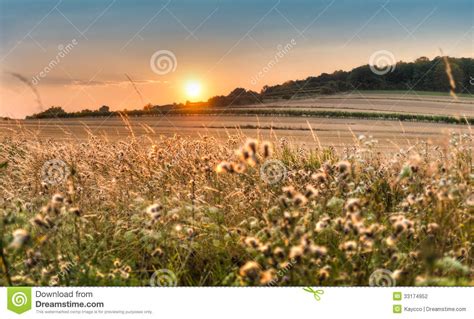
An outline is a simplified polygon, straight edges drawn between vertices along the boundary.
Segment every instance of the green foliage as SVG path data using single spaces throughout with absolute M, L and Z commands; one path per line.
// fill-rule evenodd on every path
M 303 80 L 285 82 L 284 84 L 264 87 L 261 93 L 264 98 L 272 97 L 279 98 L 289 95 L 296 96 L 304 96 L 318 94 L 332 94 L 338 92 L 344 92 L 356 90 L 408 90 L 442 92 L 449 92 L 450 86 L 443 57 L 437 57 L 430 61 L 427 57 L 422 57 L 411 63 L 401 62 L 397 62 L 392 72 L 381 75 L 377 75 L 371 71 L 369 65 L 360 66 L 348 72 L 342 71 L 337 71 L 331 74 L 324 73 L 316 77 L 309 77 Z M 474 59 L 470 58 L 451 58 L 450 56 L 449 61 L 454 79 L 456 84 L 456 92 L 471 94 L 469 90 L 471 86 L 470 82 L 470 77 L 474 72 Z

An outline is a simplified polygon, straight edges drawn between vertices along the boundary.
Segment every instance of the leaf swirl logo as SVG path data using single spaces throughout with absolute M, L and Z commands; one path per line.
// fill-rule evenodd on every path
M 168 50 L 160 50 L 155 52 L 152 56 L 150 60 L 150 66 L 153 72 L 159 75 L 164 75 L 175 71 L 177 67 L 177 59 L 174 53 Z
M 375 52 L 370 56 L 369 61 L 369 65 L 370 69 L 374 74 L 379 75 L 384 75 L 395 70 L 396 64 L 395 56 L 390 51 L 384 50 L 380 50 Z
M 161 269 L 154 272 L 150 279 L 150 285 L 154 287 L 156 286 L 161 287 L 176 287 L 178 282 L 177 279 L 176 274 L 172 271 L 168 269 Z
M 43 164 L 41 171 L 41 177 L 44 182 L 51 185 L 56 185 L 60 184 L 65 181 L 70 174 L 70 171 L 68 166 L 65 162 L 61 160 L 54 159 L 48 161 Z
M 284 163 L 278 160 L 268 160 L 263 163 L 260 169 L 260 176 L 263 181 L 270 185 L 278 183 L 284 180 L 287 176 L 287 169 Z
M 12 304 L 16 307 L 21 307 L 27 304 L 28 300 L 28 299 L 25 293 L 21 292 L 16 292 L 18 293 L 13 294 L 12 299 Z
M 32 305 L 31 298 L 31 288 L 27 287 L 8 287 L 7 292 L 7 309 L 15 313 L 20 314 L 30 310 Z
M 373 287 L 392 287 L 396 286 L 396 281 L 393 276 L 393 274 L 390 270 L 384 269 L 378 269 L 373 272 L 369 278 L 369 285 Z

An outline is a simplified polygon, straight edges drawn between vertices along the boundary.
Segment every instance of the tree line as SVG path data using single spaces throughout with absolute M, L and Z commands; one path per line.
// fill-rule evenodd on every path
M 194 103 L 190 102 L 165 105 L 156 105 L 148 104 L 141 109 L 123 112 L 132 115 L 144 115 L 163 114 L 175 110 L 182 110 L 206 107 L 222 107 L 258 104 L 266 100 L 277 99 L 289 99 L 306 96 L 325 95 L 348 92 L 356 90 L 406 90 L 440 92 L 449 92 L 451 88 L 445 58 L 437 57 L 432 60 L 426 57 L 421 57 L 413 62 L 398 62 L 392 66 L 388 72 L 381 74 L 373 71 L 369 65 L 364 65 L 348 71 L 339 70 L 330 74 L 324 73 L 315 77 L 309 77 L 303 80 L 296 80 L 288 81 L 282 84 L 271 86 L 264 86 L 260 92 L 253 91 L 242 88 L 236 88 L 230 94 L 212 97 L 206 102 Z M 447 58 L 455 86 L 454 92 L 458 93 L 471 94 L 472 84 L 474 77 L 474 59 L 468 58 L 454 58 Z M 45 111 L 26 117 L 32 119 L 58 117 L 62 118 L 118 115 L 107 106 L 103 106 L 96 110 L 87 109 L 77 112 L 66 112 L 62 107 L 54 106 Z

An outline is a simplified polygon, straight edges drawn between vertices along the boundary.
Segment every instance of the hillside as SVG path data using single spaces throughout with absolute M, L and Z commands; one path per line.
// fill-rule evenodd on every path
M 431 60 L 425 57 L 421 57 L 413 62 L 399 62 L 389 67 L 387 72 L 374 72 L 374 66 L 365 65 L 355 68 L 350 71 L 336 71 L 331 74 L 324 73 L 318 76 L 308 78 L 301 80 L 293 80 L 274 86 L 264 86 L 261 92 L 257 92 L 240 88 L 236 88 L 229 94 L 225 96 L 214 96 L 206 102 L 193 103 L 189 102 L 164 105 L 147 105 L 142 108 L 123 112 L 132 115 L 149 115 L 173 112 L 185 113 L 194 112 L 204 109 L 221 107 L 259 105 L 263 103 L 273 103 L 279 100 L 291 100 L 308 97 L 333 95 L 339 93 L 347 93 L 366 90 L 378 91 L 386 93 L 394 92 L 398 93 L 427 92 L 438 94 L 449 92 L 451 88 L 449 78 L 446 70 L 447 66 L 443 57 L 437 57 Z M 448 57 L 449 65 L 455 88 L 453 92 L 464 97 L 471 97 L 472 79 L 470 75 L 474 73 L 474 59 L 468 58 L 454 58 Z M 87 117 L 118 115 L 107 106 L 103 106 L 97 110 L 86 109 L 79 112 L 66 112 L 61 106 L 54 106 L 43 112 L 27 117 L 27 119 L 54 118 Z

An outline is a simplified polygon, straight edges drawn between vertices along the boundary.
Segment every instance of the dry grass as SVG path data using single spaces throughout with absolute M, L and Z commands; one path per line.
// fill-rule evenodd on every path
M 362 137 L 354 140 L 354 146 L 338 153 L 335 149 L 291 148 L 284 139 L 266 143 L 239 136 L 231 137 L 223 143 L 209 137 L 197 139 L 156 136 L 150 132 L 148 136 L 112 142 L 91 135 L 85 143 L 44 141 L 22 134 L 3 138 L 0 145 L 0 252 L 0 285 L 141 285 L 148 285 L 155 270 L 167 269 L 176 274 L 178 285 L 368 285 L 371 276 L 378 268 L 390 271 L 388 280 L 399 285 L 474 285 L 472 256 L 474 199 L 473 184 L 472 135 L 455 135 L 442 147 L 419 144 L 390 156 L 378 153 L 374 148 L 377 141 Z M 266 169 L 269 160 L 281 162 L 288 171 L 281 181 L 269 185 L 268 178 L 279 178 Z M 67 178 L 62 180 L 58 171 L 43 165 L 50 160 L 63 161 Z

